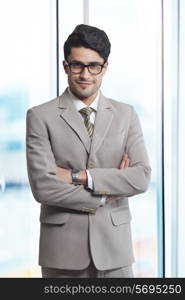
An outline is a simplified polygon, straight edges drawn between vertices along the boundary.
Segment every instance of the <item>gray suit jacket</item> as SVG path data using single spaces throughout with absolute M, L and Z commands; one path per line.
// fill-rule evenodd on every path
M 143 139 L 143 135 L 137 115 L 132 106 L 104 97 L 100 92 L 100 100 L 95 123 L 92 144 L 82 119 L 76 109 L 67 90 L 62 95 L 53 100 L 29 109 L 27 113 L 27 164 L 29 180 L 34 198 L 41 204 L 41 212 L 40 217 L 41 225 L 39 259 L 39 264 L 46 267 L 68 269 L 82 269 L 88 266 L 91 256 L 97 269 L 102 270 L 110 269 L 128 265 L 134 262 L 130 226 L 131 216 L 127 197 L 145 192 L 149 183 L 151 170 Z M 63 182 L 56 174 L 56 166 L 83 170 L 88 168 L 93 179 L 94 187 L 93 191 L 81 185 L 77 186 Z M 120 195 L 120 200 L 108 200 L 105 206 L 100 206 L 101 195 Z M 130 167 L 122 170 L 118 169 L 124 153 L 127 153 L 130 159 Z

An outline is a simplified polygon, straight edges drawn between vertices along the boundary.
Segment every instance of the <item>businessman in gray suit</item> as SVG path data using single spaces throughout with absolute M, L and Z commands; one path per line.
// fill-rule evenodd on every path
M 82 24 L 77 26 L 67 39 L 64 45 L 64 70 L 68 77 L 68 86 L 62 95 L 50 101 L 29 109 L 27 113 L 27 165 L 29 180 L 34 198 L 41 204 L 40 223 L 41 221 L 39 260 L 42 270 L 42 277 L 49 277 L 133 277 L 132 265 L 134 261 L 130 223 L 131 215 L 129 208 L 128 198 L 146 191 L 149 184 L 151 170 L 139 120 L 134 108 L 130 105 L 105 97 L 100 90 L 102 79 L 108 69 L 108 58 L 111 46 L 109 39 L 104 31 L 94 27 Z

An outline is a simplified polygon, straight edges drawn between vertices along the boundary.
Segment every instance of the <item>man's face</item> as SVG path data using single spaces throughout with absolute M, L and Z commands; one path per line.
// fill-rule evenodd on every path
M 69 86 L 71 90 L 78 98 L 82 100 L 88 98 L 92 96 L 96 96 L 97 92 L 100 87 L 102 82 L 102 78 L 106 71 L 107 67 L 108 64 L 106 62 L 100 74 L 96 75 L 93 74 L 93 75 L 89 72 L 87 67 L 86 66 L 80 74 L 75 74 L 70 71 L 69 67 L 66 63 L 65 60 L 63 63 L 65 71 L 68 76 L 68 80 Z M 95 63 L 104 64 L 104 59 L 95 51 L 91 49 L 82 47 L 73 47 L 70 54 L 68 58 L 68 63 L 77 62 L 85 64 Z

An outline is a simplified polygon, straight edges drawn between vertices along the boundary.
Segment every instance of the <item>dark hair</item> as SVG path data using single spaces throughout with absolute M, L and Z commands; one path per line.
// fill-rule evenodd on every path
M 76 26 L 74 30 L 69 36 L 65 42 L 64 45 L 64 56 L 66 60 L 70 54 L 72 46 L 73 47 L 81 47 L 89 48 L 98 52 L 101 57 L 104 58 L 104 62 L 106 62 L 110 53 L 111 44 L 107 35 L 104 31 L 98 28 L 91 26 L 83 24 L 79 24 L 81 25 Z

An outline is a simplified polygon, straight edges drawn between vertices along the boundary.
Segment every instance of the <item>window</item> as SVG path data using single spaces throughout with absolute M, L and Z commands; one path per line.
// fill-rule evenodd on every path
M 37 265 L 39 228 L 39 205 L 33 200 L 28 183 L 26 166 L 25 149 L 25 122 L 26 112 L 29 107 L 39 104 L 56 96 L 56 59 L 55 55 L 56 51 L 55 32 L 55 7 L 53 1 L 47 0 L 32 1 L 16 0 L 0 1 L 0 19 L 1 53 L 0 59 L 1 71 L 0 100 L 0 210 L 1 214 L 0 221 L 0 277 L 15 277 L 40 276 Z

